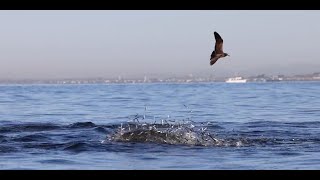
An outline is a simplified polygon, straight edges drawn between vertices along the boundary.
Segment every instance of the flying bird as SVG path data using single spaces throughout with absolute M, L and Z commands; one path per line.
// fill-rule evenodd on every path
M 222 57 L 231 56 L 228 54 L 223 52 L 223 40 L 220 35 L 216 32 L 214 32 L 214 36 L 216 41 L 215 44 L 215 48 L 211 55 L 210 62 L 211 67 L 219 58 L 224 58 Z

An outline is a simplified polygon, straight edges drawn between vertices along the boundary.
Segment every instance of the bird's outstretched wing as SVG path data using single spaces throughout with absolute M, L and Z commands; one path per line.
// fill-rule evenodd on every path
M 216 61 L 222 56 L 218 55 L 217 55 L 213 53 L 215 55 L 211 55 L 210 63 L 211 67 L 215 62 L 216 64 Z
M 221 54 L 225 53 L 223 51 L 223 40 L 220 35 L 216 32 L 214 32 L 215 40 L 216 40 L 215 47 L 215 53 L 217 54 Z

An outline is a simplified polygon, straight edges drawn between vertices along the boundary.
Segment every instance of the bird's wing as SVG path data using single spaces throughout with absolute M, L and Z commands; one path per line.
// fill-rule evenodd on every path
M 215 52 L 214 50 L 211 54 L 210 60 L 211 59 L 215 56 Z
M 223 51 L 223 40 L 220 35 L 216 32 L 214 32 L 215 39 L 216 41 L 215 46 L 215 50 L 216 54 L 221 54 L 225 53 Z
M 219 56 L 215 56 L 210 59 L 210 63 L 211 67 L 215 62 L 216 64 L 216 61 L 221 57 Z

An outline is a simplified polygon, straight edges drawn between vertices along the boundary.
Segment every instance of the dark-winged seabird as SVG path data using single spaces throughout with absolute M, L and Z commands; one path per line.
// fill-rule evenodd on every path
M 226 56 L 231 56 L 229 55 L 228 54 L 223 52 L 223 40 L 220 35 L 216 32 L 214 32 L 214 36 L 216 41 L 215 44 L 215 48 L 211 55 L 210 62 L 211 67 L 219 58 L 222 58 Z

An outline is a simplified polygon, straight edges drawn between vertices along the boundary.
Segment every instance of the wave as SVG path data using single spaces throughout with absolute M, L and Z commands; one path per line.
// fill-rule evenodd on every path
M 0 133 L 4 133 L 19 132 L 27 132 L 42 131 L 55 130 L 60 128 L 60 126 L 59 125 L 55 125 L 50 123 L 26 123 L 22 124 L 14 124 L 4 125 L 1 127 L 0 128 Z
M 27 152 L 31 149 L 40 150 L 39 152 L 56 150 L 59 151 L 80 152 L 85 151 L 117 151 L 122 148 L 129 151 L 133 144 L 139 143 L 141 145 L 148 143 L 168 145 L 178 145 L 210 147 L 235 147 L 258 146 L 284 146 L 293 144 L 307 146 L 320 143 L 320 138 L 316 136 L 318 133 L 318 128 L 314 128 L 317 123 L 313 122 L 307 123 L 262 121 L 241 123 L 229 122 L 196 122 L 189 120 L 184 120 L 180 121 L 167 119 L 160 122 L 142 122 L 142 119 L 130 122 L 110 124 L 96 124 L 92 122 L 78 122 L 66 125 L 47 123 L 21 123 L 13 124 L 5 123 L 0 126 L 0 153 L 12 152 L 17 150 Z
M 75 152 L 79 152 L 86 151 L 87 149 L 88 144 L 83 142 L 73 142 L 69 144 L 68 144 L 66 148 L 63 149 L 65 150 Z
M 94 123 L 90 122 L 77 122 L 75 123 L 74 123 L 68 126 L 70 128 L 89 128 L 96 127 L 96 125 Z
M 47 136 L 38 134 L 30 134 L 32 135 L 28 135 L 15 138 L 11 139 L 14 141 L 21 142 L 25 142 L 40 141 L 45 141 L 49 139 Z
M 182 122 L 168 123 L 169 122 L 159 124 L 155 123 L 139 123 L 141 122 L 123 124 L 111 135 L 107 139 L 111 141 L 126 142 L 138 142 L 143 143 L 147 142 L 152 143 L 163 143 L 167 144 L 204 146 L 244 146 L 248 144 L 247 140 L 242 138 L 236 139 L 222 139 L 205 130 L 209 127 L 204 127 L 202 126 L 198 127 L 190 122 L 186 122 Z M 222 128 L 219 126 L 212 126 L 215 127 Z

